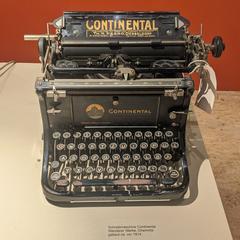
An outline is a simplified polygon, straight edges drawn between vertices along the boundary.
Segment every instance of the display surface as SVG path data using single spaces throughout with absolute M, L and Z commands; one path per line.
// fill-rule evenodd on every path
M 37 97 L 32 89 L 33 80 L 40 72 L 40 64 L 30 64 L 18 63 L 1 79 L 0 90 L 0 110 L 5 113 L 0 119 L 0 125 L 1 131 L 0 140 L 2 148 L 1 153 L 1 158 L 9 161 L 2 161 L 2 173 L 0 177 L 4 194 L 0 201 L 0 210 L 2 215 L 0 232 L 3 239 L 13 240 L 18 239 L 43 239 L 47 237 L 54 240 L 75 240 L 77 236 L 84 236 L 85 240 L 100 239 L 119 239 L 120 237 L 110 237 L 110 230 L 122 226 L 156 226 L 154 232 L 142 232 L 142 236 L 135 237 L 140 240 L 159 239 L 159 237 L 169 240 L 174 240 L 181 236 L 188 240 L 194 239 L 199 240 L 211 238 L 216 239 L 231 239 L 231 235 L 209 160 L 204 149 L 203 141 L 194 114 L 190 111 L 187 127 L 187 138 L 186 152 L 189 164 L 190 181 L 189 192 L 179 201 L 164 203 L 153 206 L 148 202 L 148 206 L 118 207 L 113 202 L 104 207 L 94 207 L 89 203 L 85 203 L 84 207 L 60 208 L 48 203 L 41 191 L 40 179 L 42 160 L 42 127 Z M 169 231 L 169 220 L 174 227 L 175 231 Z M 125 239 L 134 238 L 134 235 L 120 238 Z M 23 95 L 19 89 L 23 89 L 27 93 Z M 11 181 L 6 181 L 11 173 Z M 68 231 L 62 231 L 58 229 L 68 229 Z M 5 127 L 11 125 L 11 130 Z M 9 103 L 6 109 L 6 102 Z
M 74 203 L 84 201 L 135 201 L 158 199 L 168 200 L 182 197 L 187 190 L 189 178 L 185 150 L 185 128 L 189 105 L 194 86 L 189 73 L 198 68 L 202 74 L 210 51 L 216 57 L 220 57 L 225 47 L 221 37 L 214 37 L 212 44 L 206 44 L 200 35 L 191 35 L 188 31 L 189 22 L 177 13 L 160 12 L 156 13 L 88 13 L 70 12 L 53 22 L 57 34 L 39 37 L 38 46 L 44 74 L 43 78 L 36 81 L 36 90 L 39 97 L 44 129 L 44 157 L 42 179 L 43 190 L 47 198 L 52 202 Z M 208 83 L 206 92 L 216 93 L 214 87 Z M 211 105 L 203 93 L 201 105 Z M 25 38 L 34 38 L 33 35 Z

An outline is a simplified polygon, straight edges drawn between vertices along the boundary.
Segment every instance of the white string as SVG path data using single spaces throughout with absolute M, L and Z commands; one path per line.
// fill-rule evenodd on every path
M 205 65 L 209 65 L 207 61 L 203 60 L 195 60 L 191 62 L 188 64 L 188 67 L 195 63 L 204 63 Z
M 191 62 L 188 64 L 188 68 L 189 67 L 193 64 L 197 64 L 194 68 L 189 74 L 191 74 L 197 71 L 201 66 L 201 65 L 205 66 L 203 65 L 209 65 L 207 61 L 203 60 L 195 60 Z

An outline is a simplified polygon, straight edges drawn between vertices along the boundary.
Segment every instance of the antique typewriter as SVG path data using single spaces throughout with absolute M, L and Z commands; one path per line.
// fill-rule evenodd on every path
M 206 61 L 210 51 L 216 57 L 220 57 L 224 47 L 221 37 L 214 37 L 212 44 L 206 44 L 200 35 L 192 35 L 188 32 L 189 22 L 177 12 L 96 12 L 67 12 L 48 26 L 48 34 L 37 36 L 26 36 L 26 39 L 38 39 L 39 54 L 43 69 L 43 77 L 37 79 L 35 87 L 39 98 L 44 131 L 43 137 L 44 145 L 42 176 L 42 185 L 45 196 L 50 202 L 71 203 L 85 202 L 134 201 L 169 200 L 182 197 L 188 188 L 189 177 L 185 149 L 185 129 L 191 96 L 194 90 L 193 80 L 188 73 L 192 71 L 198 61 Z M 56 33 L 50 34 L 50 26 L 55 27 Z

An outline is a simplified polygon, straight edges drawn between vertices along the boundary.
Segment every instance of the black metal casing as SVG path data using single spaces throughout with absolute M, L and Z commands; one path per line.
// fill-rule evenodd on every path
M 110 200 L 114 201 L 133 200 L 146 200 L 166 198 L 172 199 L 181 197 L 187 190 L 189 178 L 188 175 L 187 162 L 184 155 L 185 149 L 185 131 L 187 114 L 191 97 L 194 87 L 192 78 L 181 78 L 167 79 L 137 80 L 121 81 L 112 79 L 107 81 L 101 80 L 73 80 L 65 79 L 51 81 L 37 80 L 35 87 L 39 98 L 43 123 L 44 135 L 44 147 L 42 177 L 42 184 L 43 190 L 46 196 L 50 201 L 59 202 L 84 201 L 106 201 Z M 168 190 L 147 194 L 128 194 L 116 195 L 107 193 L 99 195 L 98 193 L 82 193 L 78 195 L 74 195 L 58 192 L 54 190 L 49 186 L 47 172 L 49 155 L 53 154 L 50 146 L 52 146 L 51 137 L 52 132 L 56 129 L 60 129 L 67 130 L 72 129 L 101 127 L 102 128 L 142 128 L 140 127 L 154 128 L 159 127 L 171 127 L 179 132 L 180 145 L 183 153 L 183 165 L 184 179 L 182 185 L 174 190 Z M 86 113 L 86 108 L 93 104 L 97 104 L 103 107 L 105 116 L 97 119 L 90 118 Z M 138 116 L 139 114 L 120 114 L 116 116 L 108 111 L 115 112 L 111 109 L 117 110 L 122 109 L 137 109 L 145 109 L 147 116 Z M 171 120 L 169 116 L 170 112 L 176 112 L 176 118 Z M 119 103 L 116 107 L 113 102 L 117 100 Z M 52 109 L 59 110 L 58 113 L 53 113 Z

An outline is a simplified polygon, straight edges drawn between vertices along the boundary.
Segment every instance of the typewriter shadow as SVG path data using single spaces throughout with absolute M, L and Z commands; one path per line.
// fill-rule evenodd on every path
M 183 206 L 188 205 L 195 201 L 198 195 L 198 178 L 200 169 L 203 161 L 207 159 L 207 154 L 200 131 L 196 118 L 194 114 L 190 112 L 187 127 L 187 138 L 186 136 L 187 155 L 189 170 L 190 178 L 189 187 L 188 191 L 183 198 L 175 200 L 163 201 L 149 201 L 143 202 L 145 201 L 137 202 L 117 202 L 99 203 L 93 202 L 95 203 L 77 203 L 66 205 L 67 204 L 61 205 L 56 206 L 63 207 L 116 207 L 121 206 L 125 207 L 154 206 Z

